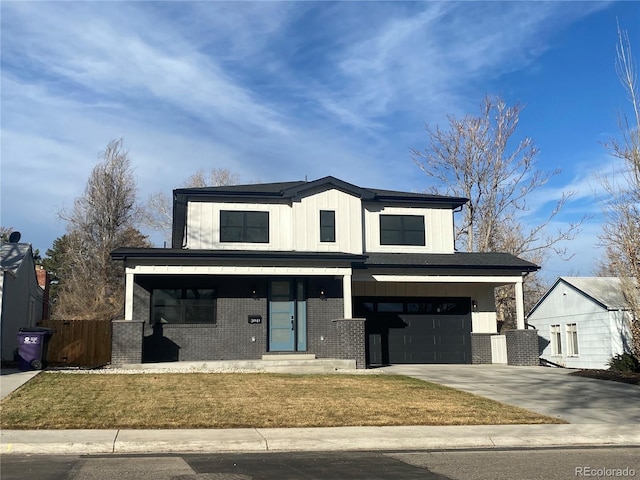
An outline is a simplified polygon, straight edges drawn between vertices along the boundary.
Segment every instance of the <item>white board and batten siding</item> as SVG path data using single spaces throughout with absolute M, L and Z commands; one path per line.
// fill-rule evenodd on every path
M 335 189 L 331 189 L 304 197 L 298 202 L 294 202 L 292 207 L 294 231 L 293 238 L 293 250 L 313 252 L 339 252 L 357 254 L 362 254 L 363 248 L 362 208 L 360 198 Z M 320 242 L 320 214 L 322 210 L 335 211 L 335 242 Z
M 189 202 L 187 209 L 187 238 L 186 249 L 251 250 L 292 251 L 292 222 L 291 207 L 286 204 L 273 203 Z M 257 211 L 269 213 L 269 243 L 254 243 L 220 242 L 220 214 L 221 210 L 232 211 Z
M 366 233 L 365 248 L 367 252 L 394 253 L 454 253 L 454 238 L 453 211 L 448 208 L 421 208 L 386 206 L 379 209 L 367 206 L 364 209 L 364 225 Z M 425 246 L 412 246 L 380 245 L 380 215 L 404 215 L 423 216 L 425 228 Z
M 338 252 L 360 254 L 364 251 L 371 252 L 416 253 L 454 253 L 453 224 L 453 214 L 450 208 L 435 208 L 385 207 L 378 209 L 363 206 L 360 198 L 336 189 L 331 189 L 306 196 L 292 204 L 280 203 L 189 202 L 187 209 L 187 236 L 186 249 L 217 249 L 321 252 Z M 220 242 L 220 210 L 255 211 L 269 211 L 269 243 Z M 419 215 L 425 218 L 425 246 L 380 245 L 380 214 L 395 215 Z M 320 214 L 322 210 L 335 211 L 335 242 L 320 242 Z
M 620 329 L 624 327 L 624 321 L 620 320 L 623 312 L 611 311 L 569 286 L 559 282 L 529 316 L 527 321 L 538 329 L 539 335 L 544 339 L 543 343 L 544 347 L 541 357 L 569 368 L 596 368 L 603 369 L 608 368 L 607 363 L 611 357 L 623 351 Z M 578 355 L 568 355 L 569 351 L 567 325 L 576 324 L 578 345 Z M 553 351 L 551 341 L 551 325 L 559 325 L 561 344 L 561 353 L 557 354 Z

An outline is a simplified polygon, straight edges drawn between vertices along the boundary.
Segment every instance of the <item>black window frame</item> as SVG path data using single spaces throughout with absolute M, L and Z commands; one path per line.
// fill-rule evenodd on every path
M 159 324 L 180 325 L 213 325 L 217 324 L 217 292 L 216 288 L 208 287 L 178 287 L 169 286 L 162 288 L 154 288 L 151 292 L 151 311 L 149 321 L 151 325 Z M 172 305 L 160 304 L 158 300 L 158 293 L 162 291 L 164 292 L 171 291 L 176 292 L 180 291 L 180 298 L 172 297 L 176 303 Z M 178 315 L 178 319 L 167 320 L 168 315 L 162 316 L 162 320 L 160 320 L 161 315 L 160 311 L 166 309 L 173 309 Z M 208 316 L 193 320 L 193 314 L 198 312 L 203 309 L 208 309 Z M 212 292 L 210 295 L 200 297 L 201 293 L 197 293 L 205 291 Z
M 424 215 L 406 215 L 380 214 L 380 245 L 411 246 L 426 246 L 426 232 Z M 420 219 L 420 229 L 411 228 L 412 226 L 410 223 Z M 391 220 L 395 221 L 399 221 L 399 228 L 393 228 L 389 224 Z M 415 235 L 418 231 L 422 234 L 418 237 Z
M 264 211 L 224 210 L 220 210 L 220 243 L 269 243 L 269 237 L 270 233 L 269 224 L 269 211 Z M 229 223 L 233 223 L 232 218 L 235 220 L 235 225 Z
M 336 243 L 336 233 L 335 214 L 335 210 L 320 210 L 320 241 L 324 243 Z

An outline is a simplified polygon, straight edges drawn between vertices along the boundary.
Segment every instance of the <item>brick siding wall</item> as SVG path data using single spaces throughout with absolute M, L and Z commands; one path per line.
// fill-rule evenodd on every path
M 190 361 L 260 359 L 268 350 L 268 279 L 264 277 L 247 277 L 233 276 L 214 279 L 217 292 L 217 316 L 215 324 L 171 324 L 153 325 L 149 323 L 151 302 L 150 287 L 136 284 L 134 290 L 133 322 L 123 321 L 114 328 L 114 352 L 112 363 L 129 363 L 171 361 Z M 344 318 L 344 302 L 342 296 L 342 280 L 331 277 L 313 277 L 307 279 L 307 353 L 315 354 L 317 358 L 340 358 L 355 359 L 359 368 L 364 368 L 366 362 L 364 321 L 334 321 Z M 262 323 L 250 324 L 247 317 L 251 316 L 262 316 Z M 250 295 L 254 287 L 258 293 L 258 298 L 254 300 Z M 325 298 L 320 298 L 320 289 L 325 292 Z

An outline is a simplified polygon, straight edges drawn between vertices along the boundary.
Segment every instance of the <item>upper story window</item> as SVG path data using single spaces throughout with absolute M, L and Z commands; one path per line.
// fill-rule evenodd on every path
M 269 243 L 269 213 L 260 211 L 228 211 L 222 210 L 220 213 L 220 242 L 264 243 Z
M 425 233 L 424 216 L 410 215 L 380 215 L 380 245 L 400 245 L 425 246 Z
M 335 211 L 325 210 L 320 210 L 320 242 L 335 242 Z

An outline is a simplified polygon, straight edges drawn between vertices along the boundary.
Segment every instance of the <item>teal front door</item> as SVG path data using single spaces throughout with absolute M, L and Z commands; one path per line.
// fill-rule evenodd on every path
M 270 287 L 269 316 L 269 351 L 295 351 L 296 326 L 295 311 L 295 307 L 296 303 L 294 298 L 293 283 L 289 280 L 279 280 L 271 282 Z
M 269 291 L 269 351 L 307 351 L 307 321 L 305 283 L 301 280 L 284 279 L 271 281 Z

